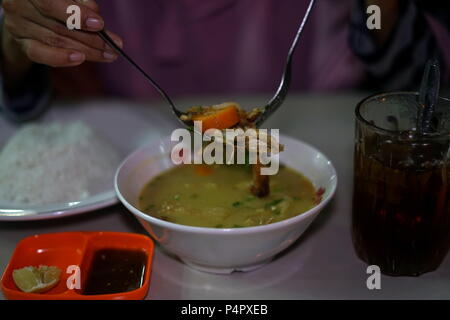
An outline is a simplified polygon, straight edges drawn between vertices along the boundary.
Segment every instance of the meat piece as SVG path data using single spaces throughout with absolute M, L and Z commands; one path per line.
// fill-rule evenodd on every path
M 263 166 L 258 160 L 258 163 L 253 165 L 252 164 L 253 185 L 251 186 L 251 190 L 250 190 L 252 194 L 260 198 L 262 198 L 268 196 L 270 192 L 269 180 L 269 176 L 267 175 L 261 175 L 261 169 Z

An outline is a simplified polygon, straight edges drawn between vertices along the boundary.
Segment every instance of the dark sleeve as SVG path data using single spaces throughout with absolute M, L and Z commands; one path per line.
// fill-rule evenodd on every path
M 425 64 L 427 60 L 434 57 L 440 59 L 440 54 L 437 43 L 427 22 L 423 11 L 419 9 L 415 1 L 401 1 L 399 16 L 398 20 L 388 40 L 384 46 L 378 45 L 372 31 L 367 28 L 366 21 L 368 17 L 364 0 L 357 0 L 352 16 L 349 38 L 350 45 L 353 51 L 365 64 L 368 77 L 368 84 L 372 87 L 377 87 L 382 90 L 417 90 L 419 86 Z
M 51 97 L 50 72 L 46 66 L 39 65 L 35 65 L 26 78 L 17 90 L 11 91 L 5 89 L 1 75 L 0 76 L 0 83 L 1 87 L 0 96 L 0 111 L 8 118 L 15 121 L 26 121 L 37 117 L 45 110 L 49 103 Z
M 50 100 L 51 92 L 50 69 L 49 67 L 42 65 L 35 64 L 23 81 L 14 91 L 8 90 L 5 87 L 2 75 L 0 71 L 0 115 L 2 114 L 11 119 L 17 121 L 26 121 L 36 117 L 44 111 Z M 3 9 L 0 12 L 0 26 L 3 22 Z M 2 1 L 0 0 L 0 6 Z
M 437 20 L 445 27 L 450 31 L 450 1 L 440 1 L 420 0 L 415 1 L 420 9 L 427 12 Z

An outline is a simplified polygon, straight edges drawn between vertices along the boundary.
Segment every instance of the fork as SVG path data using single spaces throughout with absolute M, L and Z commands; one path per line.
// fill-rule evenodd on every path
M 307 21 L 313 6 L 316 0 L 311 0 L 308 6 L 302 21 L 296 34 L 292 44 L 288 53 L 287 60 L 285 66 L 283 75 L 278 89 L 273 98 L 269 102 L 263 109 L 264 111 L 257 117 L 255 121 L 256 127 L 260 127 L 283 103 L 288 93 L 290 85 L 291 80 L 292 68 L 292 57 L 295 51 L 301 34 Z

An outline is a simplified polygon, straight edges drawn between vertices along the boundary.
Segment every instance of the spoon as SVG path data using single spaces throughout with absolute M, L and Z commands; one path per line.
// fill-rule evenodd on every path
M 104 30 L 98 32 L 98 34 L 105 42 L 125 59 L 129 63 L 143 75 L 159 93 L 164 99 L 168 102 L 177 118 L 177 119 L 185 125 L 188 125 L 179 118 L 183 115 L 187 115 L 188 114 L 177 109 L 175 105 L 169 96 L 155 80 L 149 75 L 131 58 L 118 46 L 115 43 Z
M 440 86 L 440 69 L 439 62 L 435 59 L 431 59 L 427 62 L 423 76 L 419 94 L 420 113 L 418 119 L 418 124 L 417 126 L 420 133 L 431 133 L 435 130 L 432 127 L 432 119 L 436 103 L 438 101 Z
M 278 89 L 275 95 L 263 109 L 263 113 L 259 115 L 255 121 L 256 127 L 260 126 L 281 106 L 285 99 L 287 95 L 290 85 L 291 80 L 292 58 L 298 43 L 301 34 L 309 16 L 313 6 L 316 0 L 311 0 L 306 11 L 289 51 L 283 75 Z

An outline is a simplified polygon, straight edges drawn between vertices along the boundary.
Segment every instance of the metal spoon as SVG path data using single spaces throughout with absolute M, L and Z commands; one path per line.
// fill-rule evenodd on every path
M 427 61 L 427 62 L 423 76 L 419 94 L 419 103 L 421 107 L 419 111 L 418 124 L 418 131 L 421 133 L 433 133 L 432 122 L 432 118 L 435 110 L 435 106 L 437 102 L 439 97 L 440 83 L 440 67 L 439 63 L 437 59 L 431 59 Z
M 290 86 L 291 78 L 292 57 L 294 53 L 298 43 L 298 41 L 309 16 L 313 6 L 316 0 L 311 0 L 291 46 L 288 54 L 286 63 L 284 71 L 278 90 L 274 96 L 264 108 L 263 113 L 259 115 L 255 122 L 257 127 L 261 126 L 263 122 L 267 120 L 283 103 L 287 95 Z
M 115 43 L 108 35 L 104 30 L 98 32 L 98 35 L 112 48 L 124 58 L 143 75 L 160 94 L 169 104 L 171 106 L 172 110 L 180 122 L 181 122 L 185 125 L 188 125 L 180 119 L 180 116 L 187 114 L 177 109 L 175 105 L 169 96 L 155 80 L 151 77 L 131 58 L 118 46 Z

